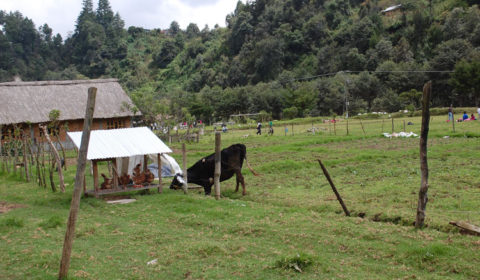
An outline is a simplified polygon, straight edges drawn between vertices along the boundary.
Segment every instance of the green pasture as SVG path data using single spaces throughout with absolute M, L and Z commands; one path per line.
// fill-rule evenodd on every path
M 480 226 L 480 121 L 455 123 L 455 132 L 444 116 L 433 116 L 428 144 L 429 182 L 426 228 L 417 231 L 413 226 L 420 183 L 419 138 L 384 138 L 382 132 L 392 132 L 391 119 L 361 120 L 352 118 L 348 122 L 343 119 L 335 124 L 316 119 L 284 123 L 274 122 L 274 135 L 267 135 L 268 123 L 260 137 L 254 127 L 232 125 L 227 133 L 222 133 L 222 148 L 234 143 L 245 143 L 249 164 L 262 176 L 255 176 L 245 167 L 243 172 L 247 186 L 247 196 L 234 192 L 235 179 L 221 183 L 222 198 L 204 197 L 202 189 L 191 189 L 188 194 L 167 189 L 171 179 L 164 179 L 164 193 L 128 193 L 138 201 L 124 205 L 109 205 L 103 199 L 83 198 L 81 203 L 69 275 L 71 279 L 478 279 L 480 272 L 480 237 L 461 234 L 449 221 L 464 221 Z M 19 206 L 6 213 L 0 214 L 0 279 L 53 279 L 57 277 L 76 168 L 71 165 L 66 173 L 67 193 L 55 193 L 23 181 L 19 175 L 0 173 L 0 203 Z M 214 135 L 208 130 L 198 143 L 187 143 L 188 166 L 214 151 Z M 322 159 L 353 217 L 345 217 L 316 160 Z M 394 118 L 394 132 L 404 131 L 419 134 L 421 118 Z M 181 143 L 171 143 L 175 159 L 181 164 Z M 91 176 L 87 176 L 87 185 L 91 187 Z M 146 265 L 156 258 L 157 264 Z

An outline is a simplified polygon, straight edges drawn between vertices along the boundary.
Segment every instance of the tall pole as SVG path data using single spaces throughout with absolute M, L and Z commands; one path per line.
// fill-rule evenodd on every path
M 184 192 L 184 194 L 187 194 L 188 186 L 188 181 L 187 166 L 186 149 L 186 144 L 184 143 L 182 143 L 182 149 L 183 167 L 183 178 L 185 182 L 186 183 L 182 184 L 182 188 Z
M 81 142 L 77 164 L 77 170 L 75 179 L 75 183 L 72 200 L 71 202 L 70 213 L 67 225 L 67 230 L 65 236 L 59 275 L 58 279 L 65 279 L 67 276 L 70 263 L 71 252 L 72 248 L 76 222 L 78 214 L 81 193 L 84 182 L 84 178 L 88 148 L 90 137 L 90 130 L 92 123 L 97 89 L 93 87 L 88 89 L 88 96 L 87 105 Z M 59 170 L 62 166 L 58 166 Z
M 215 164 L 214 177 L 215 197 L 218 200 L 220 197 L 220 186 L 221 166 L 221 136 L 220 132 L 216 132 L 215 137 Z
M 420 154 L 421 176 L 421 186 L 419 192 L 417 211 L 415 226 L 417 228 L 421 228 L 424 226 L 426 206 L 428 201 L 428 197 L 427 192 L 429 187 L 428 182 L 428 172 L 427 149 L 427 144 L 429 128 L 430 115 L 430 111 L 431 85 L 431 80 L 425 84 L 423 89 L 422 114 L 422 122 L 420 138 Z

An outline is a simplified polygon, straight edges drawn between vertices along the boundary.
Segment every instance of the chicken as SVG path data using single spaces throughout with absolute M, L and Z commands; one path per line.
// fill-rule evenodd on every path
M 104 181 L 101 185 L 101 189 L 111 189 L 112 187 L 113 179 L 107 177 L 106 175 L 102 173 L 101 176 L 103 177 Z
M 131 181 L 130 175 L 129 175 L 125 173 L 124 173 L 120 176 L 119 180 L 119 184 L 124 186 L 124 187 L 129 184 L 131 184 L 132 180 Z
M 139 164 L 135 165 L 137 166 L 133 169 L 133 174 L 132 178 L 134 183 L 137 185 L 139 185 L 145 182 L 145 173 L 140 171 L 142 170 L 140 169 L 141 165 L 139 162 Z
M 155 177 L 154 178 L 154 174 L 148 169 L 144 172 L 145 176 L 145 183 L 148 183 L 149 184 L 153 182 Z

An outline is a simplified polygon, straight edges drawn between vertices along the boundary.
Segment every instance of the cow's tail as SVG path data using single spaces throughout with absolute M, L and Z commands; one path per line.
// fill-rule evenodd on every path
M 249 165 L 246 155 L 245 156 L 245 161 L 247 165 L 247 166 L 251 172 L 252 172 L 254 176 L 259 176 L 260 174 L 254 171 L 252 167 Z
M 246 146 L 242 144 L 239 144 L 241 153 L 241 157 L 244 158 L 247 165 L 247 166 L 251 172 L 252 172 L 254 176 L 259 176 L 260 174 L 254 171 L 252 167 L 249 164 L 247 158 L 246 151 L 247 153 L 246 148 Z

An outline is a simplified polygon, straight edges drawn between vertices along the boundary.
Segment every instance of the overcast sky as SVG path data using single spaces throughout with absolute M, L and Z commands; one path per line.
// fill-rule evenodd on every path
M 225 26 L 225 20 L 226 16 L 234 11 L 238 0 L 109 0 L 110 4 L 114 12 L 118 12 L 125 23 L 125 29 L 132 25 L 149 29 L 158 28 L 165 29 L 169 27 L 171 22 L 175 20 L 179 23 L 181 28 L 184 30 L 189 23 L 196 23 L 201 30 L 207 24 L 212 29 L 216 23 L 221 26 Z M 60 33 L 65 40 L 69 33 L 74 31 L 76 20 L 82 8 L 82 0 L 0 0 L 0 9 L 8 12 L 17 10 L 21 12 L 23 16 L 32 19 L 37 28 L 46 23 L 52 28 L 54 34 Z M 94 6 L 95 10 L 99 0 L 93 0 Z

